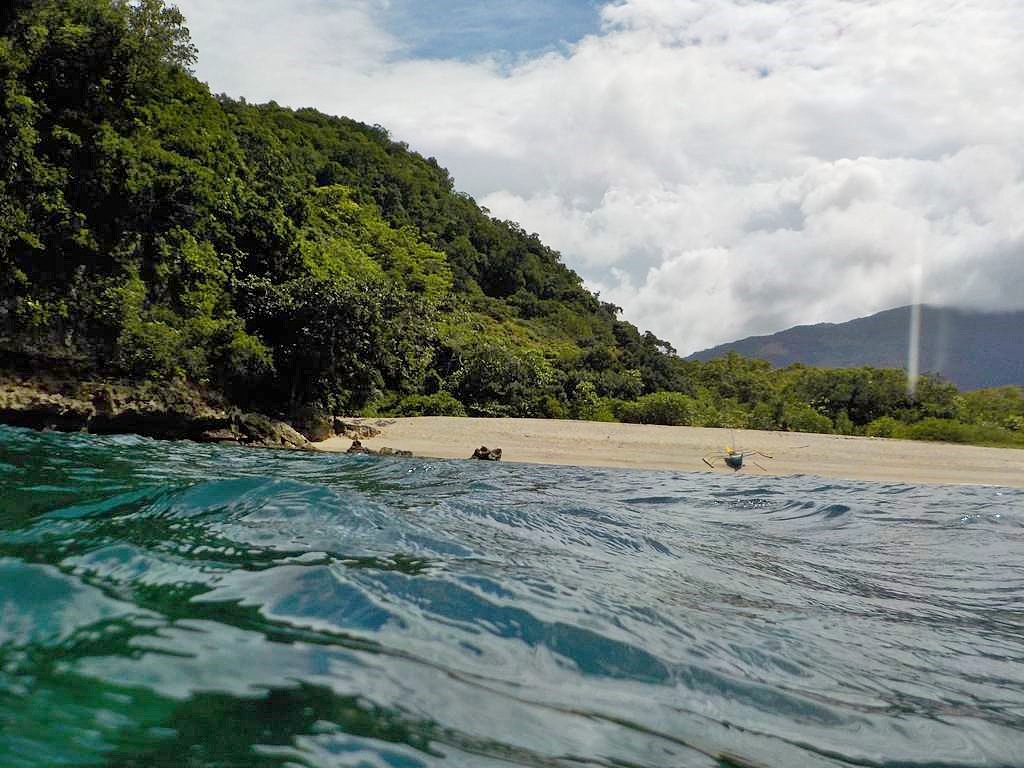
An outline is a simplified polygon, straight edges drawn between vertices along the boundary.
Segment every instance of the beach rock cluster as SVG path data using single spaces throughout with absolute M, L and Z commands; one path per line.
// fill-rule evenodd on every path
M 485 446 L 481 446 L 480 448 L 475 449 L 471 457 L 472 459 L 492 461 L 501 461 L 502 449 L 500 448 L 489 449 Z
M 345 418 L 336 416 L 333 419 L 333 434 L 355 440 L 370 439 L 379 436 L 382 432 L 381 428 L 393 424 L 395 420 L 381 419 L 367 419 L 356 417 Z
M 37 429 L 69 432 L 82 431 L 100 434 L 132 433 L 162 439 L 187 439 L 196 441 L 291 449 L 310 449 L 310 441 L 288 424 L 261 414 L 249 413 L 209 401 L 194 390 L 185 386 L 66 381 L 39 379 L 20 379 L 14 376 L 0 375 L 0 423 Z
M 408 457 L 413 457 L 412 452 L 407 450 L 394 449 L 387 447 L 383 447 L 379 450 L 374 450 L 363 446 L 360 440 L 354 439 L 349 449 L 345 453 L 352 454 L 361 454 L 385 456 Z
M 296 413 L 291 424 L 259 413 L 244 412 L 183 383 L 133 383 L 121 381 L 91 381 L 31 374 L 17 374 L 0 370 L 0 423 L 42 430 L 104 434 L 136 434 L 159 439 L 185 439 L 199 442 L 300 450 L 315 450 L 313 443 L 335 436 L 347 437 L 353 441 L 347 452 L 387 456 L 408 457 L 413 455 L 411 451 L 383 447 L 377 451 L 366 447 L 360 441 L 377 437 L 395 420 L 328 416 L 313 410 Z M 499 461 L 503 451 L 482 446 L 473 452 L 473 459 Z

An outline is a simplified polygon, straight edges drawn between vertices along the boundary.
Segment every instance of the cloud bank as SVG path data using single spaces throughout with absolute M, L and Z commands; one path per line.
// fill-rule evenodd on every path
M 388 127 L 393 136 L 448 167 L 458 184 L 499 217 L 514 219 L 558 250 L 602 297 L 624 307 L 624 317 L 668 340 L 683 354 L 718 343 L 809 322 L 840 321 L 911 301 L 915 271 L 922 275 L 921 296 L 927 302 L 993 309 L 1024 307 L 1024 57 L 1018 54 L 1024 7 L 1014 0 L 853 2 L 849 0 L 627 0 L 602 6 L 600 30 L 555 53 L 511 61 L 506 51 L 485 58 L 414 58 L 407 42 L 387 32 L 387 0 L 303 0 L 288 4 L 261 0 L 180 1 L 201 52 L 199 74 L 217 91 L 342 114 Z

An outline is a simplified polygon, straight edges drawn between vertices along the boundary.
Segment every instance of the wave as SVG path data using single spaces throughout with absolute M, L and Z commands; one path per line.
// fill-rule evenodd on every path
M 1024 493 L 1018 490 L 836 482 L 807 477 L 766 478 L 285 453 L 0 428 L 0 764 L 8 766 L 99 765 L 320 766 L 521 765 L 1010 766 L 1024 753 L 1024 578 L 1020 574 Z

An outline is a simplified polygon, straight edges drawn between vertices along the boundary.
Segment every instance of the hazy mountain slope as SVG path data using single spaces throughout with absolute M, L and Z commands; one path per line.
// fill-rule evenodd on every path
M 981 313 L 947 308 L 924 306 L 921 313 L 920 371 L 940 374 L 963 390 L 1011 384 L 1024 384 L 1024 312 Z M 771 335 L 750 337 L 695 353 L 688 359 L 709 360 L 730 352 L 765 360 L 779 367 L 797 363 L 827 367 L 852 367 L 865 365 L 907 368 L 911 307 L 901 307 L 843 323 L 826 323 L 796 327 Z

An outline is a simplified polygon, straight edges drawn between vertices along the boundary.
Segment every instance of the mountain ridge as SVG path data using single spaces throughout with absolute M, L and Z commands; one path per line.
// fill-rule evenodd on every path
M 766 361 L 779 368 L 794 364 L 842 368 L 864 366 L 908 368 L 911 317 L 912 307 L 908 305 L 890 309 L 844 322 L 800 325 L 772 334 L 752 336 L 699 351 L 687 356 L 687 360 L 707 361 L 731 352 Z M 919 344 L 919 370 L 940 375 L 965 390 L 1024 384 L 1024 311 L 983 312 L 942 306 L 922 305 Z

